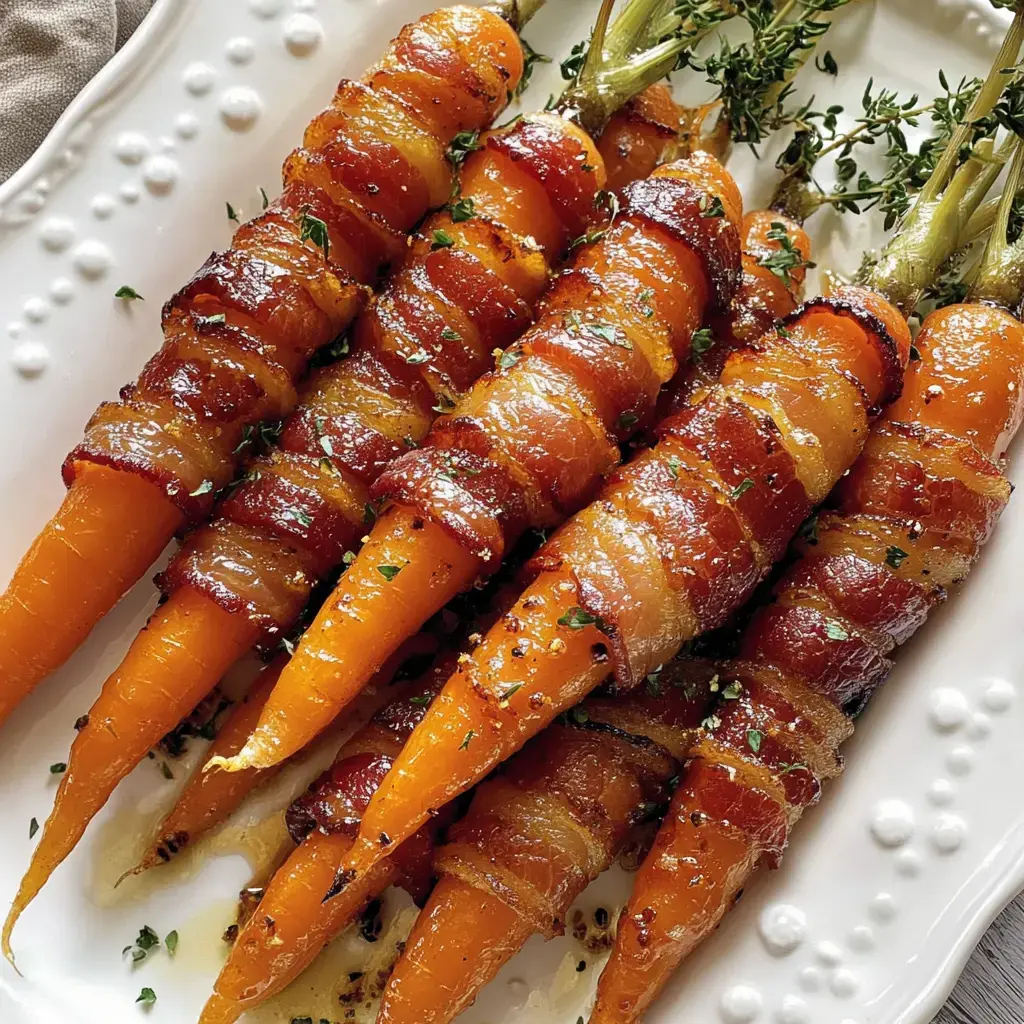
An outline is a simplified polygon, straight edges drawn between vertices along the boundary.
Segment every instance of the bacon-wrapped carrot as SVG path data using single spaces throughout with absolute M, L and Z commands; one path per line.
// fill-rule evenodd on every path
M 266 766 L 298 749 L 349 701 L 392 647 L 479 575 L 499 564 L 505 550 L 529 525 L 550 526 L 590 498 L 600 475 L 618 461 L 617 441 L 629 436 L 650 413 L 662 384 L 672 377 L 709 305 L 725 308 L 738 283 L 740 199 L 734 183 L 713 157 L 671 165 L 626 189 L 618 218 L 599 242 L 579 254 L 573 266 L 551 289 L 538 322 L 433 429 L 425 446 L 398 459 L 378 480 L 374 494 L 398 500 L 378 521 L 367 542 L 301 642 L 249 744 L 227 767 Z M 720 203 L 721 216 L 701 216 Z
M 494 628 L 444 688 L 371 801 L 337 887 L 357 879 L 428 818 L 430 811 L 476 783 L 560 712 L 575 703 L 604 679 L 610 654 L 617 683 L 628 688 L 674 654 L 684 642 L 720 622 L 751 593 L 811 509 L 822 500 L 861 452 L 871 414 L 898 394 L 911 340 L 902 310 L 914 310 L 924 288 L 953 249 L 983 195 L 969 194 L 985 163 L 974 157 L 958 165 L 977 125 L 998 102 L 1021 42 L 1020 15 L 1004 48 L 899 233 L 886 248 L 870 277 L 872 288 L 846 287 L 805 304 L 752 348 L 730 356 L 717 386 L 659 426 L 660 444 L 609 478 L 600 498 L 569 522 L 533 561 L 534 579 L 500 626 Z
M 674 272 L 689 287 L 703 289 L 711 307 L 724 308 L 738 283 L 734 234 L 727 255 L 710 252 L 706 238 L 710 227 L 738 227 L 735 204 L 722 193 L 732 182 L 696 181 L 697 193 L 662 176 L 625 188 L 618 220 L 602 241 L 552 293 L 534 330 L 506 353 L 497 371 L 483 380 L 436 424 L 421 449 L 401 456 L 375 483 L 373 496 L 391 503 L 370 534 L 370 541 L 323 608 L 282 676 L 254 736 L 240 756 L 220 765 L 230 770 L 273 762 L 307 741 L 356 693 L 393 644 L 457 592 L 499 563 L 504 549 L 527 527 L 548 528 L 559 524 L 591 496 L 603 473 L 619 460 L 615 443 L 651 417 L 655 387 L 672 375 L 683 350 L 669 353 L 651 348 L 650 336 L 667 311 L 661 297 L 663 259 L 644 250 L 668 228 L 704 265 Z M 797 20 L 792 34 L 806 50 L 805 22 Z M 698 317 L 706 298 L 694 292 L 685 300 L 698 299 Z M 609 265 L 606 255 L 623 248 L 622 256 Z M 594 312 L 583 313 L 583 294 Z
M 434 863 L 439 880 L 410 937 L 384 995 L 378 1019 L 379 1024 L 446 1024 L 471 1004 L 482 987 L 532 934 L 561 935 L 568 909 L 590 881 L 613 864 L 634 827 L 666 803 L 672 782 L 697 734 L 712 697 L 713 668 L 693 662 L 675 662 L 665 667 L 650 686 L 620 700 L 613 697 L 590 698 L 531 742 L 501 773 L 478 788 L 466 817 L 451 829 L 446 845 L 435 851 Z
M 254 915 L 239 933 L 201 1017 L 201 1024 L 228 1024 L 283 989 L 311 963 L 323 948 L 373 899 L 391 884 L 402 884 L 419 903 L 426 898 L 432 873 L 431 860 L 434 837 L 445 819 L 437 817 L 402 847 L 394 865 L 382 865 L 335 905 L 323 902 L 325 887 L 330 885 L 351 843 L 363 808 L 455 664 L 454 653 L 440 655 L 424 677 L 401 686 L 396 696 L 341 748 L 332 766 L 287 811 L 288 830 L 298 846 L 271 880 Z
M 164 345 L 116 402 L 101 405 L 63 467 L 69 491 L 60 510 L 34 542 L 0 600 L 0 722 L 35 685 L 69 657 L 92 627 L 143 574 L 178 529 L 207 515 L 217 492 L 232 480 L 254 424 L 287 415 L 297 402 L 296 386 L 315 350 L 336 338 L 355 318 L 380 268 L 404 252 L 405 235 L 429 209 L 447 202 L 453 175 L 445 150 L 458 133 L 485 128 L 521 80 L 524 59 L 514 28 L 494 11 L 518 11 L 516 3 L 499 3 L 493 9 L 459 6 L 442 9 L 403 29 L 382 60 L 360 81 L 343 80 L 331 105 L 308 125 L 302 144 L 284 163 L 284 191 L 260 216 L 237 228 L 231 249 L 213 256 L 163 310 Z
M 520 119 L 493 134 L 466 161 L 458 200 L 430 222 L 384 293 L 356 327 L 357 354 L 312 380 L 305 402 L 286 424 L 279 449 L 253 463 L 247 478 L 224 502 L 220 517 L 192 535 L 163 578 L 171 597 L 156 613 L 105 686 L 85 728 L 77 735 L 53 812 L 36 847 L 15 917 L 71 849 L 121 777 L 145 756 L 146 750 L 210 690 L 231 663 L 261 636 L 274 635 L 297 618 L 314 582 L 336 565 L 362 532 L 366 487 L 408 435 L 422 436 L 444 394 L 464 385 L 494 343 L 501 345 L 529 322 L 530 305 L 546 278 L 548 260 L 585 226 L 604 176 L 601 160 L 590 137 L 572 121 L 549 114 Z M 612 62 L 606 73 L 620 72 L 615 89 L 599 88 L 589 113 L 602 125 L 610 110 L 651 76 L 663 76 L 686 42 L 673 38 L 638 56 L 625 72 Z M 644 3 L 626 7 L 642 39 Z M 589 68 L 603 69 L 614 57 L 598 46 Z M 565 95 L 574 108 L 587 91 L 579 83 Z M 88 769 L 94 754 L 102 758 L 102 772 Z M 383 580 L 393 568 L 386 565 L 376 577 Z M 129 739 L 110 746 L 113 735 Z
M 1010 496 L 1011 486 L 1000 471 L 1005 450 L 1024 417 L 1024 326 L 1005 306 L 1018 307 L 1024 285 L 1024 246 L 1005 247 L 1005 219 L 996 228 L 997 243 L 966 303 L 949 306 L 928 316 L 915 342 L 920 358 L 910 364 L 903 395 L 876 425 L 862 455 L 817 519 L 816 531 L 799 542 L 799 558 L 774 588 L 773 601 L 757 612 L 745 632 L 738 659 L 721 670 L 739 697 L 719 707 L 716 726 L 699 743 L 620 922 L 614 952 L 601 978 L 593 1024 L 622 1024 L 637 1019 L 681 960 L 711 933 L 760 862 L 776 864 L 803 809 L 817 800 L 822 783 L 842 771 L 837 747 L 853 732 L 852 719 L 890 672 L 892 651 L 923 624 L 931 609 L 967 574 Z M 1008 195 L 1019 180 L 1022 159 L 1018 156 Z

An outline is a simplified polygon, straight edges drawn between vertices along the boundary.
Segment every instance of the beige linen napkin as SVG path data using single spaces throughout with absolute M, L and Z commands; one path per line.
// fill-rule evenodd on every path
M 153 0 L 0 0 L 0 182 L 10 176 L 36 149 L 69 102 L 123 44 L 145 16 Z

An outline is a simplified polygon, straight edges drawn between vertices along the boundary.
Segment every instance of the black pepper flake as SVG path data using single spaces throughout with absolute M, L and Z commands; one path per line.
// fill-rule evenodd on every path
M 379 836 L 379 842 L 381 846 L 386 848 L 391 845 L 393 841 L 387 833 L 382 831 Z
M 587 962 L 584 960 L 580 960 L 576 966 L 576 972 L 580 973 L 584 972 L 587 966 Z
M 609 922 L 609 913 L 604 907 L 599 907 L 595 910 L 594 917 L 597 926 L 603 928 L 607 926 Z
M 89 723 L 89 714 L 84 714 L 75 721 L 74 726 L 75 731 L 80 731 L 86 727 Z
M 238 936 L 239 932 L 239 924 L 230 924 L 225 930 L 222 936 L 223 941 L 227 943 L 234 943 Z
M 381 916 L 381 910 L 382 904 L 380 899 L 374 899 L 367 906 L 360 917 L 359 926 L 359 931 L 363 939 L 372 944 L 377 941 L 383 929 L 383 922 Z

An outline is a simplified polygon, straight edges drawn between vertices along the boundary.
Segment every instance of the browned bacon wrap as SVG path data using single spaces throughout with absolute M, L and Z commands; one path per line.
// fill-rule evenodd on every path
M 244 612 L 271 632 L 290 627 L 306 602 L 313 584 L 341 561 L 366 530 L 367 489 L 389 462 L 421 441 L 437 413 L 492 365 L 494 349 L 503 349 L 526 329 L 552 261 L 597 211 L 593 199 L 604 173 L 588 139 L 578 128 L 553 114 L 523 118 L 486 136 L 462 170 L 460 200 L 472 204 L 473 216 L 455 221 L 450 210 L 433 216 L 414 240 L 402 267 L 356 326 L 352 358 L 318 371 L 303 394 L 301 405 L 286 424 L 275 449 L 252 462 L 247 479 L 224 501 L 214 522 L 194 533 L 162 579 L 166 591 L 187 583 L 233 612 Z
M 823 781 L 840 773 L 839 745 L 854 730 L 851 720 L 889 673 L 891 652 L 920 626 L 949 586 L 964 578 L 1010 495 L 1010 486 L 999 470 L 999 461 L 1024 412 L 1024 327 L 1006 311 L 982 305 L 959 305 L 927 317 L 916 343 L 920 359 L 911 363 L 903 396 L 873 429 L 861 457 L 833 493 L 829 505 L 801 535 L 798 561 L 789 569 L 746 629 L 738 660 L 723 668 L 723 679 L 741 684 L 737 698 L 719 705 L 716 725 L 697 747 L 620 926 L 616 949 L 603 982 L 594 1022 L 634 1021 L 675 965 L 712 930 L 759 861 L 777 862 L 803 809 L 816 799 Z
M 484 378 L 432 430 L 423 448 L 400 457 L 379 479 L 372 493 L 408 505 L 443 525 L 493 568 L 523 528 L 555 525 L 590 499 L 603 473 L 619 462 L 617 445 L 651 415 L 659 390 L 687 355 L 690 338 L 709 304 L 714 308 L 728 303 L 739 282 L 740 255 L 737 217 L 700 215 L 720 192 L 730 212 L 740 208 L 734 185 L 714 159 L 705 157 L 669 167 L 625 189 L 621 214 L 599 244 L 583 251 L 550 291 L 537 324 L 505 354 L 498 369 Z
M 580 607 L 599 621 L 613 651 L 619 683 L 628 687 L 675 653 L 681 636 L 694 636 L 714 626 L 743 601 L 782 553 L 794 531 L 861 450 L 871 410 L 899 392 L 899 365 L 909 346 L 909 335 L 895 312 L 870 292 L 846 288 L 836 298 L 809 302 L 786 318 L 786 328 L 765 334 L 755 347 L 734 353 L 722 370 L 721 384 L 659 425 L 660 444 L 608 478 L 600 498 L 570 522 L 536 557 L 533 568 L 570 567 L 577 583 Z
M 447 843 L 437 849 L 434 862 L 439 882 L 417 922 L 386 991 L 378 1020 L 383 1024 L 445 1024 L 472 1003 L 480 989 L 533 933 L 550 937 L 564 933 L 568 909 L 588 884 L 613 864 L 637 825 L 656 814 L 669 798 L 671 781 L 677 775 L 710 701 L 713 670 L 694 662 L 668 664 L 651 687 L 623 699 L 596 697 L 588 700 L 536 738 L 495 777 L 479 786 L 466 817 L 451 828 Z M 485 927 L 467 934 L 466 922 L 498 900 L 515 921 L 511 925 L 497 915 L 498 929 Z
M 303 145 L 284 162 L 284 192 L 258 217 L 238 228 L 230 250 L 212 255 L 196 275 L 162 310 L 164 345 L 116 402 L 102 405 L 90 421 L 83 440 L 65 460 L 64 477 L 69 484 L 80 462 L 91 461 L 135 473 L 161 486 L 191 520 L 207 513 L 215 495 L 233 476 L 246 426 L 287 415 L 298 401 L 295 386 L 315 351 L 335 338 L 356 316 L 378 271 L 404 251 L 404 234 L 430 209 L 446 202 L 451 186 L 451 169 L 444 152 L 456 132 L 484 127 L 500 109 L 522 73 L 522 56 L 514 31 L 495 14 L 460 5 L 438 11 L 403 29 L 380 64 L 361 81 L 342 81 L 332 103 L 306 129 Z

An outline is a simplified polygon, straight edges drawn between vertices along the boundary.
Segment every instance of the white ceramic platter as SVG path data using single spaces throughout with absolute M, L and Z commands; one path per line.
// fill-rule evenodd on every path
M 0 191 L 0 577 L 4 579 L 61 494 L 59 465 L 94 406 L 134 375 L 157 345 L 159 304 L 230 234 L 225 201 L 246 214 L 257 210 L 259 185 L 274 191 L 280 163 L 341 75 L 359 75 L 404 22 L 428 9 L 431 0 L 161 0 L 131 44 L 85 90 L 31 163 Z M 849 745 L 849 771 L 802 824 L 782 872 L 759 880 L 718 934 L 679 976 L 650 1016 L 653 1024 L 684 1020 L 708 1024 L 925 1024 L 937 1010 L 984 927 L 1024 883 L 1024 816 L 1017 781 L 1024 773 L 1021 620 L 1017 586 L 1024 557 L 1024 505 L 1017 499 L 965 590 L 900 654 L 898 670 Z M 274 836 L 266 809 L 310 776 L 312 763 L 243 812 L 183 868 L 113 891 L 111 881 L 130 861 L 140 828 L 172 800 L 177 787 L 147 761 L 120 789 L 80 846 L 25 916 L 14 940 L 23 977 L 0 965 L 0 1020 L 5 1024 L 114 1024 L 143 1021 L 183 1024 L 195 1020 L 220 964 L 222 928 L 231 920 L 234 893 L 250 878 L 245 861 L 230 851 Z M 12 717 L 0 737 L 0 902 L 6 905 L 29 858 L 29 819 L 48 814 L 55 786 L 47 766 L 66 757 L 74 721 L 87 707 L 156 599 L 147 582 L 137 587 L 74 658 Z M 900 90 L 932 95 L 939 66 L 953 79 L 983 72 L 997 47 L 1001 20 L 983 0 L 864 0 L 844 16 L 829 43 L 843 70 L 836 82 L 811 71 L 805 88 L 855 107 L 867 77 Z M 532 941 L 464 1018 L 472 1024 L 574 1022 L 586 1006 L 600 962 L 569 936 L 549 944 Z M 345 1019 L 331 984 L 370 947 L 351 935 L 259 1020 Z M 844 223 L 826 216 L 812 225 L 820 262 L 848 271 L 882 238 L 872 219 Z M 593 0 L 552 0 L 527 34 L 541 51 L 562 55 L 589 29 Z M 135 970 L 120 955 L 144 924 L 181 934 L 176 958 L 160 953 Z M 738 152 L 733 163 L 749 205 L 765 200 L 772 187 L 771 160 L 759 172 L 748 154 Z M 622 904 L 627 882 L 614 872 L 582 897 L 583 911 Z M 558 82 L 555 68 L 542 68 L 526 99 L 539 107 Z M 407 908 L 374 953 L 383 960 L 412 914 Z M 122 283 L 148 298 L 130 305 L 114 299 Z M 159 997 L 148 1011 L 133 1002 L 144 985 Z

